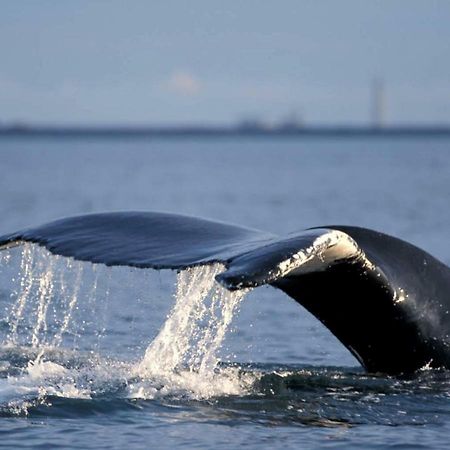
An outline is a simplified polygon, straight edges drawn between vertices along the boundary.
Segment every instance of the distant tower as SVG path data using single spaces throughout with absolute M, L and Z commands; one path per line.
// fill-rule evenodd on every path
M 372 89 L 372 126 L 375 128 L 382 128 L 385 124 L 385 96 L 384 83 L 382 79 L 377 78 L 373 80 Z

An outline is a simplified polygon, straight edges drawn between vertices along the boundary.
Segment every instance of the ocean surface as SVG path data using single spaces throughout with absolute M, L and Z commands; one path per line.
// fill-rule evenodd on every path
M 29 244 L 0 253 L 0 448 L 90 448 L 103 449 L 142 448 L 359 448 L 447 448 L 450 431 L 450 373 L 439 370 L 424 370 L 412 377 L 399 379 L 364 373 L 355 358 L 313 317 L 279 290 L 265 286 L 242 294 L 230 293 L 214 283 L 214 275 L 224 269 L 219 265 L 202 267 L 178 273 L 96 265 L 50 255 L 46 250 Z M 450 264 L 450 138 L 243 139 L 101 139 L 1 138 L 0 143 L 0 234 L 67 216 L 102 211 L 134 210 L 171 212 L 205 217 L 283 234 L 319 225 L 350 224 L 372 228 L 406 239 Z

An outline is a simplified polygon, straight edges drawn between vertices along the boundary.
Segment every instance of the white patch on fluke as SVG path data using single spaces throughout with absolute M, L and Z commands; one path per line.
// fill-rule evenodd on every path
M 337 230 L 324 230 L 325 232 L 316 238 L 310 247 L 303 249 L 296 253 L 286 260 L 278 264 L 276 272 L 276 278 L 280 278 L 286 276 L 294 276 L 302 274 L 324 270 L 330 265 L 338 261 L 351 258 L 360 258 L 368 269 L 374 269 L 373 265 L 365 256 L 363 252 L 352 238 L 345 233 Z

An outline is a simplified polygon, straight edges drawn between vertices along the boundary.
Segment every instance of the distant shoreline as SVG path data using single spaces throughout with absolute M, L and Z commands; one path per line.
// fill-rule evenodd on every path
M 217 137 L 313 137 L 330 137 L 334 138 L 343 137 L 349 138 L 354 137 L 450 137 L 450 126 L 391 126 L 381 127 L 359 126 L 312 126 L 284 128 L 244 127 L 183 126 L 163 127 L 115 126 L 100 126 L 96 127 L 78 126 L 5 126 L 0 128 L 0 137 L 22 137 L 27 138 L 31 137 L 68 138 L 113 138 L 117 137 L 132 138 L 173 138 L 196 137 L 200 138 Z

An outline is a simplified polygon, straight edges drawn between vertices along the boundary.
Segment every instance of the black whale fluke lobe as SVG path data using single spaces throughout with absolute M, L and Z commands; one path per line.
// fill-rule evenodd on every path
M 0 250 L 31 241 L 45 247 L 54 254 L 111 266 L 122 265 L 143 268 L 181 270 L 190 267 L 216 263 L 222 263 L 226 270 L 216 276 L 216 280 L 231 291 L 269 284 L 282 290 L 312 313 L 353 353 L 367 371 L 396 375 L 412 373 L 423 367 L 450 368 L 450 268 L 419 248 L 397 238 L 368 229 L 346 226 L 328 226 L 310 229 L 283 237 L 261 231 L 198 218 L 165 213 L 147 212 L 118 212 L 87 215 L 63 219 L 0 237 Z

